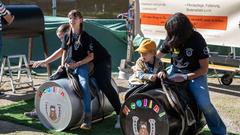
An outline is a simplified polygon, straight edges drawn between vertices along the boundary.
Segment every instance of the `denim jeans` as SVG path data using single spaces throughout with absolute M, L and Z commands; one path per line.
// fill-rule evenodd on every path
M 226 127 L 219 115 L 218 113 L 212 104 L 210 100 L 207 81 L 207 76 L 206 74 L 192 80 L 189 80 L 188 85 L 188 87 L 194 98 L 198 106 L 203 113 L 207 122 L 207 124 L 213 135 L 226 135 Z M 172 66 L 171 66 L 167 72 L 169 76 L 170 76 L 177 72 L 179 73 L 177 69 Z
M 79 80 L 81 89 L 83 93 L 84 110 L 85 113 L 91 113 L 91 97 L 89 83 L 89 73 L 87 64 L 85 64 L 80 66 L 74 70 L 74 73 L 78 75 Z

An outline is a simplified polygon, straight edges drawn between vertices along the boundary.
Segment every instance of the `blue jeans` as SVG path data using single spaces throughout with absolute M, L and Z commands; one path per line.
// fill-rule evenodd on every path
M 207 75 L 206 74 L 192 80 L 189 80 L 188 85 L 188 87 L 194 98 L 198 106 L 203 113 L 207 122 L 207 124 L 213 135 L 226 135 L 226 127 L 219 115 L 218 113 L 212 104 L 210 100 L 208 88 L 207 77 Z M 177 69 L 172 66 L 171 66 L 169 70 L 167 71 L 168 75 L 172 75 L 178 71 Z
M 91 97 L 89 83 L 89 72 L 87 64 L 85 64 L 80 66 L 74 70 L 74 73 L 78 75 L 79 80 L 81 89 L 83 93 L 84 110 L 85 113 L 91 113 Z

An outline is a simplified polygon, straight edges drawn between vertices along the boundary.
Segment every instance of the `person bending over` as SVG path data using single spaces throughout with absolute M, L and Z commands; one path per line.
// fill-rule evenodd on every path
M 208 67 L 209 51 L 205 40 L 200 33 L 193 29 L 193 25 L 190 21 L 187 16 L 181 13 L 175 13 L 169 18 L 165 24 L 165 28 L 167 32 L 167 35 L 165 41 L 157 52 L 157 56 L 160 58 L 164 56 L 165 54 L 169 53 L 171 56 L 171 64 L 170 68 L 167 72 L 169 77 L 172 81 L 179 82 L 188 81 L 188 87 L 201 111 L 202 111 L 206 119 L 208 127 L 213 135 L 226 135 L 226 127 L 210 100 L 208 88 L 207 77 Z

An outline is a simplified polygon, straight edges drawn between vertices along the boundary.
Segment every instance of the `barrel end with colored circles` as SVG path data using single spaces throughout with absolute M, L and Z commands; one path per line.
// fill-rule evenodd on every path
M 124 135 L 148 134 L 161 135 L 168 135 L 169 131 L 169 125 L 168 118 L 166 112 L 163 107 L 157 100 L 150 96 L 146 94 L 137 94 L 128 98 L 123 105 L 121 109 L 120 115 L 121 119 L 121 128 Z

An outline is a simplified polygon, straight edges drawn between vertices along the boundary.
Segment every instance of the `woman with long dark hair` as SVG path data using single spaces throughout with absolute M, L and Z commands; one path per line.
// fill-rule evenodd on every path
M 194 98 L 198 106 L 203 113 L 206 119 L 207 124 L 213 135 L 226 135 L 226 127 L 210 100 L 207 81 L 208 63 L 209 55 L 209 51 L 205 40 L 199 32 L 195 31 L 192 24 L 186 15 L 180 13 L 176 13 L 170 17 L 165 24 L 165 28 L 167 32 L 166 38 L 164 42 L 156 54 L 160 57 L 164 57 L 164 54 L 171 53 L 171 65 L 168 71 L 168 75 L 171 80 L 177 82 L 188 81 L 188 87 Z M 181 74 L 175 74 L 179 72 Z
M 81 19 L 80 27 L 77 31 L 73 30 L 71 30 L 69 34 L 65 37 L 65 43 L 63 43 L 64 47 L 70 47 L 72 44 L 72 49 L 68 49 L 67 55 L 70 54 L 75 57 L 69 57 L 66 61 L 72 63 L 68 65 L 71 66 L 69 67 L 75 68 L 91 61 L 94 63 L 94 72 L 93 76 L 94 76 L 97 82 L 97 84 L 100 89 L 106 96 L 114 108 L 117 115 L 117 121 L 115 125 L 115 128 L 120 128 L 120 124 L 119 120 L 120 120 L 119 114 L 121 106 L 119 96 L 117 92 L 114 88 L 111 83 L 111 74 L 112 70 L 111 69 L 112 65 L 111 60 L 111 56 L 105 48 L 93 37 L 83 30 L 83 18 L 79 10 L 73 10 L 68 13 L 69 20 L 70 26 L 71 24 L 71 19 L 76 17 L 77 18 Z M 77 49 L 78 46 L 74 44 L 79 44 L 80 48 L 82 47 L 80 46 L 87 46 L 85 53 L 79 52 L 80 53 L 75 53 L 74 49 Z M 87 57 L 81 60 L 81 56 L 79 55 L 83 55 Z M 89 119 L 88 121 L 85 123 L 89 123 Z M 75 40 L 72 39 L 76 37 Z M 75 36 L 76 32 L 77 36 Z M 84 127 L 84 125 L 83 126 L 80 127 Z
M 89 42 L 87 42 L 88 38 L 83 30 L 83 18 L 81 14 L 78 10 L 71 10 L 68 14 L 68 16 L 70 28 L 69 32 L 64 36 L 64 40 L 63 40 L 61 48 L 62 48 L 67 51 L 66 52 L 66 58 L 65 62 L 68 67 L 68 68 L 73 69 L 75 74 L 77 74 L 83 95 L 84 108 L 84 112 L 85 116 L 84 115 L 84 120 L 80 128 L 85 129 L 91 129 L 92 112 L 91 109 L 91 97 L 89 83 L 89 69 L 88 64 L 94 59 L 93 46 L 94 45 Z

